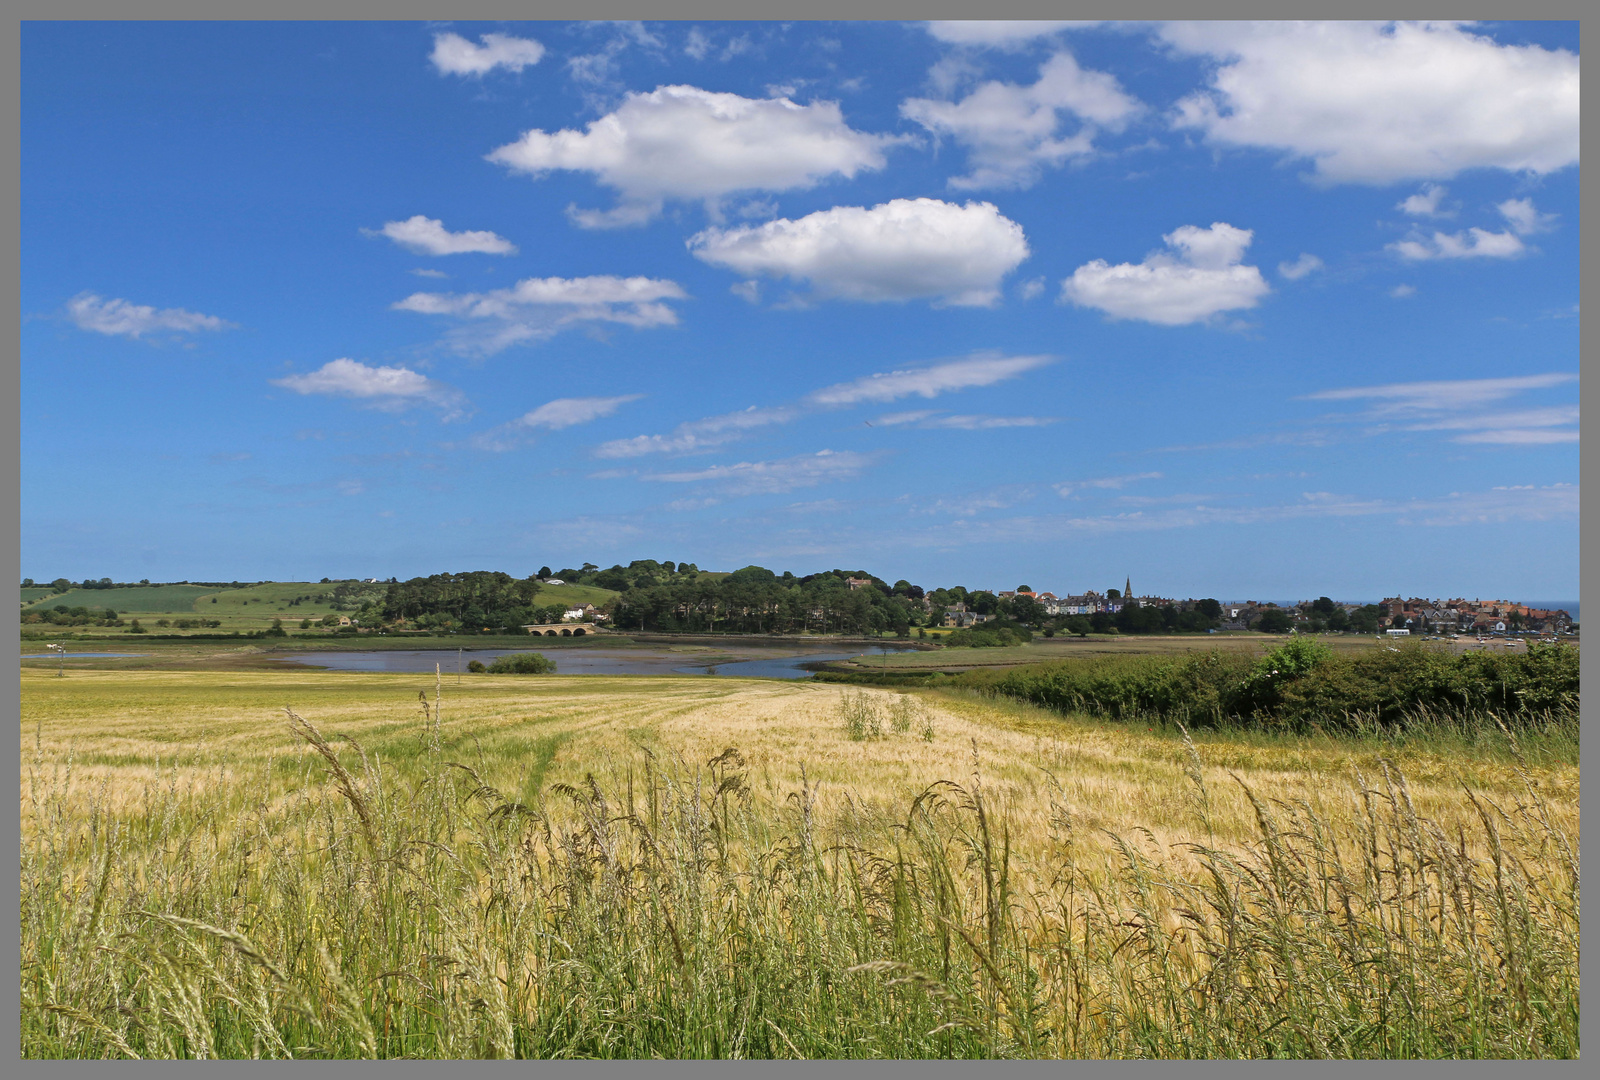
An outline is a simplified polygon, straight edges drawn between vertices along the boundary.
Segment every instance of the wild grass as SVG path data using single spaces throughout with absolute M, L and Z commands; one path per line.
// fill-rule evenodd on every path
M 766 683 L 477 677 L 458 690 L 414 677 L 107 674 L 66 687 L 27 672 L 24 687 L 21 1021 L 23 1057 L 1577 1057 L 1579 1012 L 1576 734 L 1547 733 L 1535 748 L 1494 724 L 1496 753 L 1460 756 L 1450 745 L 1273 736 L 1229 743 L 1227 733 L 1117 729 L 971 696 L 912 696 Z M 850 738 L 849 710 L 877 717 L 876 738 Z M 264 704 L 293 687 L 308 704 L 269 712 Z

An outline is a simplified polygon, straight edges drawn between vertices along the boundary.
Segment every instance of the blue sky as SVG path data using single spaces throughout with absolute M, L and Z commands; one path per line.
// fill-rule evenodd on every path
M 710 568 L 860 569 L 921 584 L 1078 591 L 1134 581 L 1137 592 L 1244 599 L 1408 595 L 1578 596 L 1578 24 L 1041 24 L 69 23 L 22 26 L 22 575 L 158 580 L 358 577 L 672 559 Z

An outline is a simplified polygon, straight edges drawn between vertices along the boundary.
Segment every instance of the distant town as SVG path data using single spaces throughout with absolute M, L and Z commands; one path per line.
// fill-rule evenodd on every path
M 962 644 L 1016 644 L 1041 635 L 1217 633 L 1225 632 L 1386 634 L 1396 636 L 1574 635 L 1579 628 L 1570 611 L 1501 599 L 1390 597 L 1376 603 L 1337 601 L 1325 596 L 1292 604 L 1141 595 L 1126 578 L 1121 588 L 1059 593 L 1023 585 L 1000 592 L 956 586 L 926 589 L 903 579 L 891 583 L 865 571 L 836 569 L 802 576 L 751 565 L 731 572 L 701 571 L 695 564 L 640 560 L 603 569 L 594 564 L 516 577 L 496 570 L 438 574 L 404 580 L 371 577 L 309 583 L 233 582 L 117 583 L 108 578 L 22 583 L 22 623 L 39 626 L 103 626 L 143 632 L 220 630 L 283 633 L 288 631 L 478 633 L 489 631 L 565 636 L 609 627 L 628 632 L 728 632 L 770 634 L 890 634 Z

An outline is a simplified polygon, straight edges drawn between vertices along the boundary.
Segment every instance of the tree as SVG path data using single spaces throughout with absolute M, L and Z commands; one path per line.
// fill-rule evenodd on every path
M 1338 605 L 1327 596 L 1321 596 L 1310 605 L 1313 612 L 1324 617 L 1331 616 L 1336 610 L 1341 610 Z
M 1266 609 L 1262 612 L 1253 629 L 1266 633 L 1283 633 L 1289 631 L 1293 625 L 1293 621 L 1288 612 L 1279 608 L 1274 607 Z
M 1082 638 L 1086 638 L 1093 628 L 1090 619 L 1082 615 L 1076 615 L 1068 618 L 1063 629 Z
M 1029 585 L 1018 585 L 1015 591 L 1018 593 L 1032 593 L 1033 591 Z
M 1120 599 L 1122 595 L 1120 590 L 1115 588 L 1111 588 L 1107 590 L 1106 595 L 1107 599 L 1113 600 Z
M 542 579 L 549 578 L 552 574 L 551 569 L 547 566 L 542 566 L 538 572 L 537 576 Z
M 1326 617 L 1326 624 L 1329 630 L 1335 632 L 1342 632 L 1350 629 L 1351 624 L 1349 615 L 1341 608 L 1336 609 Z
M 26 588 L 30 588 L 34 586 L 34 579 L 30 577 L 22 579 L 22 587 Z
M 1220 603 L 1212 597 L 1196 601 L 1194 609 L 1202 614 L 1205 618 L 1214 622 L 1222 620 L 1222 609 Z

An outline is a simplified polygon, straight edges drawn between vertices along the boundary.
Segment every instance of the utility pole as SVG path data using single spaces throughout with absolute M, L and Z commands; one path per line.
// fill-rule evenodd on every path
M 57 644 L 48 644 L 47 648 L 57 651 L 58 655 L 58 677 L 64 677 L 64 646 Z

